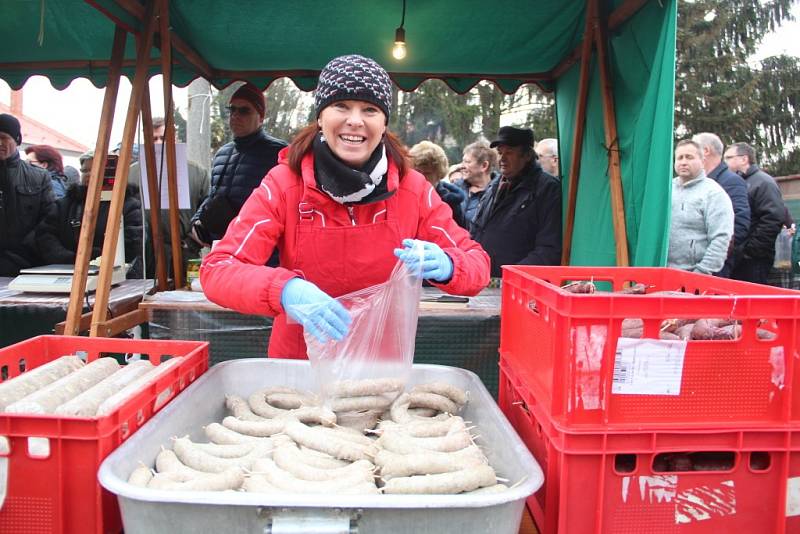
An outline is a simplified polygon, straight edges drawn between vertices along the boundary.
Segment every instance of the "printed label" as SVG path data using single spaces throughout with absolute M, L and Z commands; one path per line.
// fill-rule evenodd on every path
M 619 338 L 617 343 L 612 382 L 612 394 L 667 395 L 676 396 L 680 394 L 684 358 L 687 344 L 685 340 L 674 341 L 670 340 Z

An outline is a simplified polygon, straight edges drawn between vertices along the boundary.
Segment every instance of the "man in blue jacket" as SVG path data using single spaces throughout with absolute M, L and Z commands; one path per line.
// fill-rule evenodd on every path
M 244 203 L 269 170 L 276 165 L 279 151 L 288 145 L 285 141 L 267 135 L 262 128 L 266 110 L 264 95 L 257 87 L 248 82 L 241 86 L 232 96 L 228 107 L 230 128 L 235 139 L 218 150 L 212 163 L 210 191 L 192 218 L 191 238 L 202 246 L 209 246 L 224 235 L 228 225 L 238 214 Z
M 497 138 L 490 144 L 491 148 L 498 148 L 500 176 L 491 182 L 478 209 L 471 231 L 472 237 L 480 243 L 491 259 L 491 277 L 502 277 L 501 265 L 558 265 L 561 259 L 562 241 L 561 212 L 562 204 L 561 185 L 558 179 L 542 170 L 533 147 L 534 139 L 532 130 L 507 126 L 499 129 Z
M 730 170 L 722 158 L 724 150 L 724 145 L 716 134 L 704 132 L 693 136 L 692 140 L 700 145 L 703 155 L 703 166 L 707 177 L 714 179 L 725 191 L 731 200 L 734 212 L 734 233 L 729 250 L 728 256 L 722 270 L 715 274 L 722 277 L 729 277 L 735 265 L 735 256 L 733 252 L 736 246 L 745 242 L 750 226 L 750 208 L 748 200 L 747 186 L 743 178 Z

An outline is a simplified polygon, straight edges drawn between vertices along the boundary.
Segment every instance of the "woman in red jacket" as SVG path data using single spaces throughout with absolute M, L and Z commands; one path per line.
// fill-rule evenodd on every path
M 315 96 L 317 121 L 300 132 L 289 147 L 280 152 L 279 161 L 245 203 L 238 217 L 230 224 L 224 237 L 203 260 L 200 276 L 203 289 L 210 300 L 243 313 L 275 316 L 268 352 L 269 357 L 307 358 L 302 327 L 321 340 L 344 338 L 350 325 L 350 313 L 333 298 L 350 292 L 387 281 L 398 258 L 415 267 L 420 256 L 410 252 L 415 240 L 421 241 L 425 252 L 421 267 L 421 276 L 450 294 L 475 295 L 489 282 L 489 257 L 453 219 L 452 212 L 422 175 L 409 167 L 402 143 L 386 129 L 391 107 L 391 82 L 385 70 L 373 60 L 355 54 L 333 59 L 321 72 Z M 275 247 L 279 248 L 280 266 L 274 269 L 264 265 Z M 300 315 L 294 310 L 305 305 L 316 311 Z M 298 324 L 287 323 L 287 314 Z

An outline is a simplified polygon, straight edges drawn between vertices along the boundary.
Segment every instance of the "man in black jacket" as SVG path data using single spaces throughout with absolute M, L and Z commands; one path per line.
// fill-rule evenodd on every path
M 715 274 L 718 276 L 730 277 L 735 261 L 734 251 L 737 244 L 745 242 L 749 231 L 751 215 L 746 183 L 742 177 L 731 171 L 722 159 L 724 147 L 719 137 L 714 133 L 704 132 L 693 136 L 692 140 L 700 145 L 703 155 L 703 165 L 707 176 L 715 180 L 725 191 L 731 200 L 734 212 L 734 232 L 728 256 L 722 270 Z
M 558 265 L 561 259 L 562 239 L 561 215 L 562 201 L 560 182 L 553 176 L 543 171 L 537 161 L 533 146 L 533 132 L 529 129 L 521 129 L 507 126 L 500 128 L 497 139 L 489 145 L 498 150 L 500 175 L 491 182 L 476 215 L 471 232 L 473 238 L 480 243 L 491 259 L 491 277 L 502 277 L 501 265 Z
M 192 218 L 192 239 L 201 246 L 209 246 L 224 235 L 228 225 L 238 214 L 244 203 L 269 170 L 276 165 L 279 151 L 288 145 L 285 141 L 267 135 L 262 128 L 265 114 L 265 100 L 262 92 L 251 83 L 245 83 L 233 95 L 228 106 L 230 127 L 235 140 L 225 145 L 217 152 L 212 163 L 210 192 Z
M 0 114 L 0 276 L 16 276 L 21 269 L 43 264 L 36 251 L 35 236 L 35 229 L 55 208 L 53 192 L 49 175 L 46 171 L 21 160 L 17 147 L 22 143 L 20 122 L 10 114 Z
M 776 238 L 780 232 L 784 217 L 785 208 L 780 190 L 775 180 L 756 165 L 755 151 L 749 144 L 739 142 L 729 146 L 725 153 L 724 159 L 730 169 L 743 177 L 747 185 L 751 216 L 750 228 L 744 243 L 735 245 L 736 263 L 731 275 L 735 279 L 766 284 L 774 259 Z

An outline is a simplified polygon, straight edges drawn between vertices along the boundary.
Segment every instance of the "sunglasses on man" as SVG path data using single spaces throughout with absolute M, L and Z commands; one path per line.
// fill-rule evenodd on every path
M 242 106 L 228 105 L 226 108 L 230 115 L 237 113 L 240 115 L 244 116 L 248 115 L 254 111 L 252 108 L 246 106 Z

